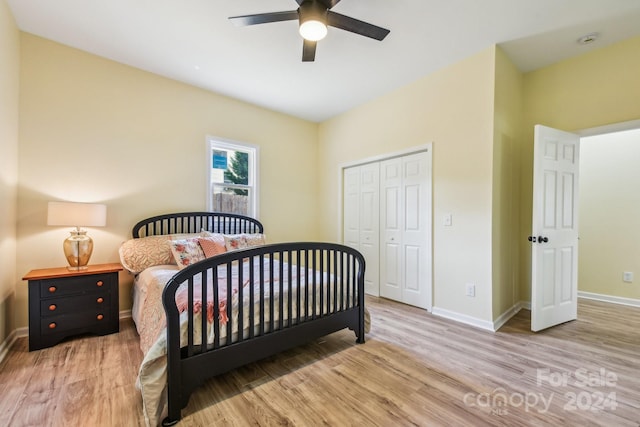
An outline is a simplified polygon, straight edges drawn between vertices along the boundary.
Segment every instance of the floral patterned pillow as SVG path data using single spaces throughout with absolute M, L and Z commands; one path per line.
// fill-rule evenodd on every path
M 170 241 L 171 251 L 179 268 L 182 269 L 187 266 L 205 259 L 205 255 L 199 243 L 197 236 L 193 238 L 174 240 Z
M 255 233 L 257 234 L 245 234 L 245 238 L 247 246 L 248 247 L 261 246 L 266 244 L 266 236 L 263 234 Z
M 227 251 L 232 251 L 251 247 L 260 246 L 266 244 L 266 238 L 264 234 L 240 234 L 236 235 L 224 235 L 225 244 Z

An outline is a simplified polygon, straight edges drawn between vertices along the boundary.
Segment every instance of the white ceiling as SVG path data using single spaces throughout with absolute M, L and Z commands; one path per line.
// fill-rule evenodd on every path
M 495 44 L 500 44 L 520 69 L 527 71 L 640 34 L 640 0 L 343 0 L 332 10 L 388 29 L 392 32 L 381 42 L 333 28 L 325 39 L 319 42 L 315 62 L 301 63 L 302 43 L 295 21 L 240 27 L 235 26 L 226 19 L 230 16 L 297 9 L 296 0 L 6 0 L 21 30 L 110 59 L 212 91 L 312 121 L 320 122 Z M 601 33 L 597 42 L 584 46 L 575 42 L 579 37 L 592 32 Z

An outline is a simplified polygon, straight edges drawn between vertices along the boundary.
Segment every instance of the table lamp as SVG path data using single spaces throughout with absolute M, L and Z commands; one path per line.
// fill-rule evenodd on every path
M 47 226 L 75 226 L 76 229 L 70 231 L 71 235 L 63 241 L 63 247 L 65 256 L 69 264 L 68 270 L 82 270 L 86 269 L 93 250 L 93 241 L 81 227 L 85 226 L 94 227 L 102 227 L 106 225 L 106 205 L 102 204 L 98 204 L 67 202 L 48 202 Z

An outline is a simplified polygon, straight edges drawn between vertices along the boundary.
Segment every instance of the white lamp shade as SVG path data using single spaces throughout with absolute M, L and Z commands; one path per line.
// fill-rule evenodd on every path
M 51 226 L 71 226 L 80 227 L 84 226 L 97 227 L 102 227 L 106 225 L 106 205 L 102 204 L 79 203 L 71 202 L 48 202 L 48 209 L 47 224 Z

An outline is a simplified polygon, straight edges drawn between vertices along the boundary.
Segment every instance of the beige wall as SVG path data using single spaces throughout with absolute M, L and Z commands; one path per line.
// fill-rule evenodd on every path
M 107 227 L 90 229 L 95 245 L 91 263 L 118 262 L 117 250 L 121 242 L 129 238 L 132 225 L 144 217 L 171 211 L 204 210 L 206 202 L 207 135 L 254 144 L 260 147 L 260 213 L 269 241 L 310 240 L 317 238 L 317 165 L 316 158 L 318 125 L 257 107 L 101 58 L 22 32 L 21 45 L 20 146 L 17 232 L 17 326 L 27 326 L 27 286 L 19 278 L 31 269 L 66 265 L 60 244 L 68 235 L 68 229 L 46 226 L 46 205 L 49 200 L 63 200 L 106 203 L 107 211 Z M 120 310 L 130 309 L 130 275 L 121 273 Z
M 14 303 L 16 283 L 15 279 L 16 271 L 16 222 L 18 171 L 18 134 L 19 87 L 20 52 L 19 45 L 19 32 L 11 14 L 4 0 L 0 0 L 0 346 L 15 328 L 14 313 Z
M 497 48 L 495 66 L 495 103 L 493 165 L 493 239 L 493 253 L 492 262 L 493 284 L 492 312 L 494 320 L 509 310 L 521 300 L 518 291 L 519 268 L 518 241 L 520 234 L 519 180 L 520 170 L 519 162 L 523 148 L 522 133 L 523 91 L 523 76 L 501 49 Z
M 533 141 L 533 128 L 536 123 L 569 131 L 576 131 L 616 123 L 640 119 L 640 36 L 619 43 L 575 57 L 524 75 L 524 84 L 525 112 L 524 116 L 525 142 L 528 148 L 523 152 L 521 182 L 521 236 L 528 236 L 531 231 Z M 521 239 L 520 251 L 521 257 L 520 292 L 524 299 L 530 298 L 530 248 L 528 242 Z M 579 276 L 585 275 L 579 270 Z
M 640 191 L 638 191 L 640 180 L 640 169 L 637 164 L 640 159 L 640 129 L 611 134 L 582 138 L 580 144 L 580 204 L 579 291 L 640 300 L 640 220 Z M 624 271 L 634 272 L 634 283 L 626 283 L 622 280 Z
M 491 254 L 492 165 L 493 149 L 494 68 L 495 48 L 486 50 L 328 121 L 320 124 L 320 149 L 318 157 L 320 176 L 320 222 L 323 240 L 341 241 L 341 192 L 339 185 L 340 167 L 343 163 L 399 151 L 433 141 L 433 189 L 434 307 L 486 321 L 492 321 L 491 306 L 492 291 Z M 476 298 L 465 297 L 465 283 L 476 283 Z M 453 227 L 444 227 L 441 221 L 445 213 L 453 214 Z

